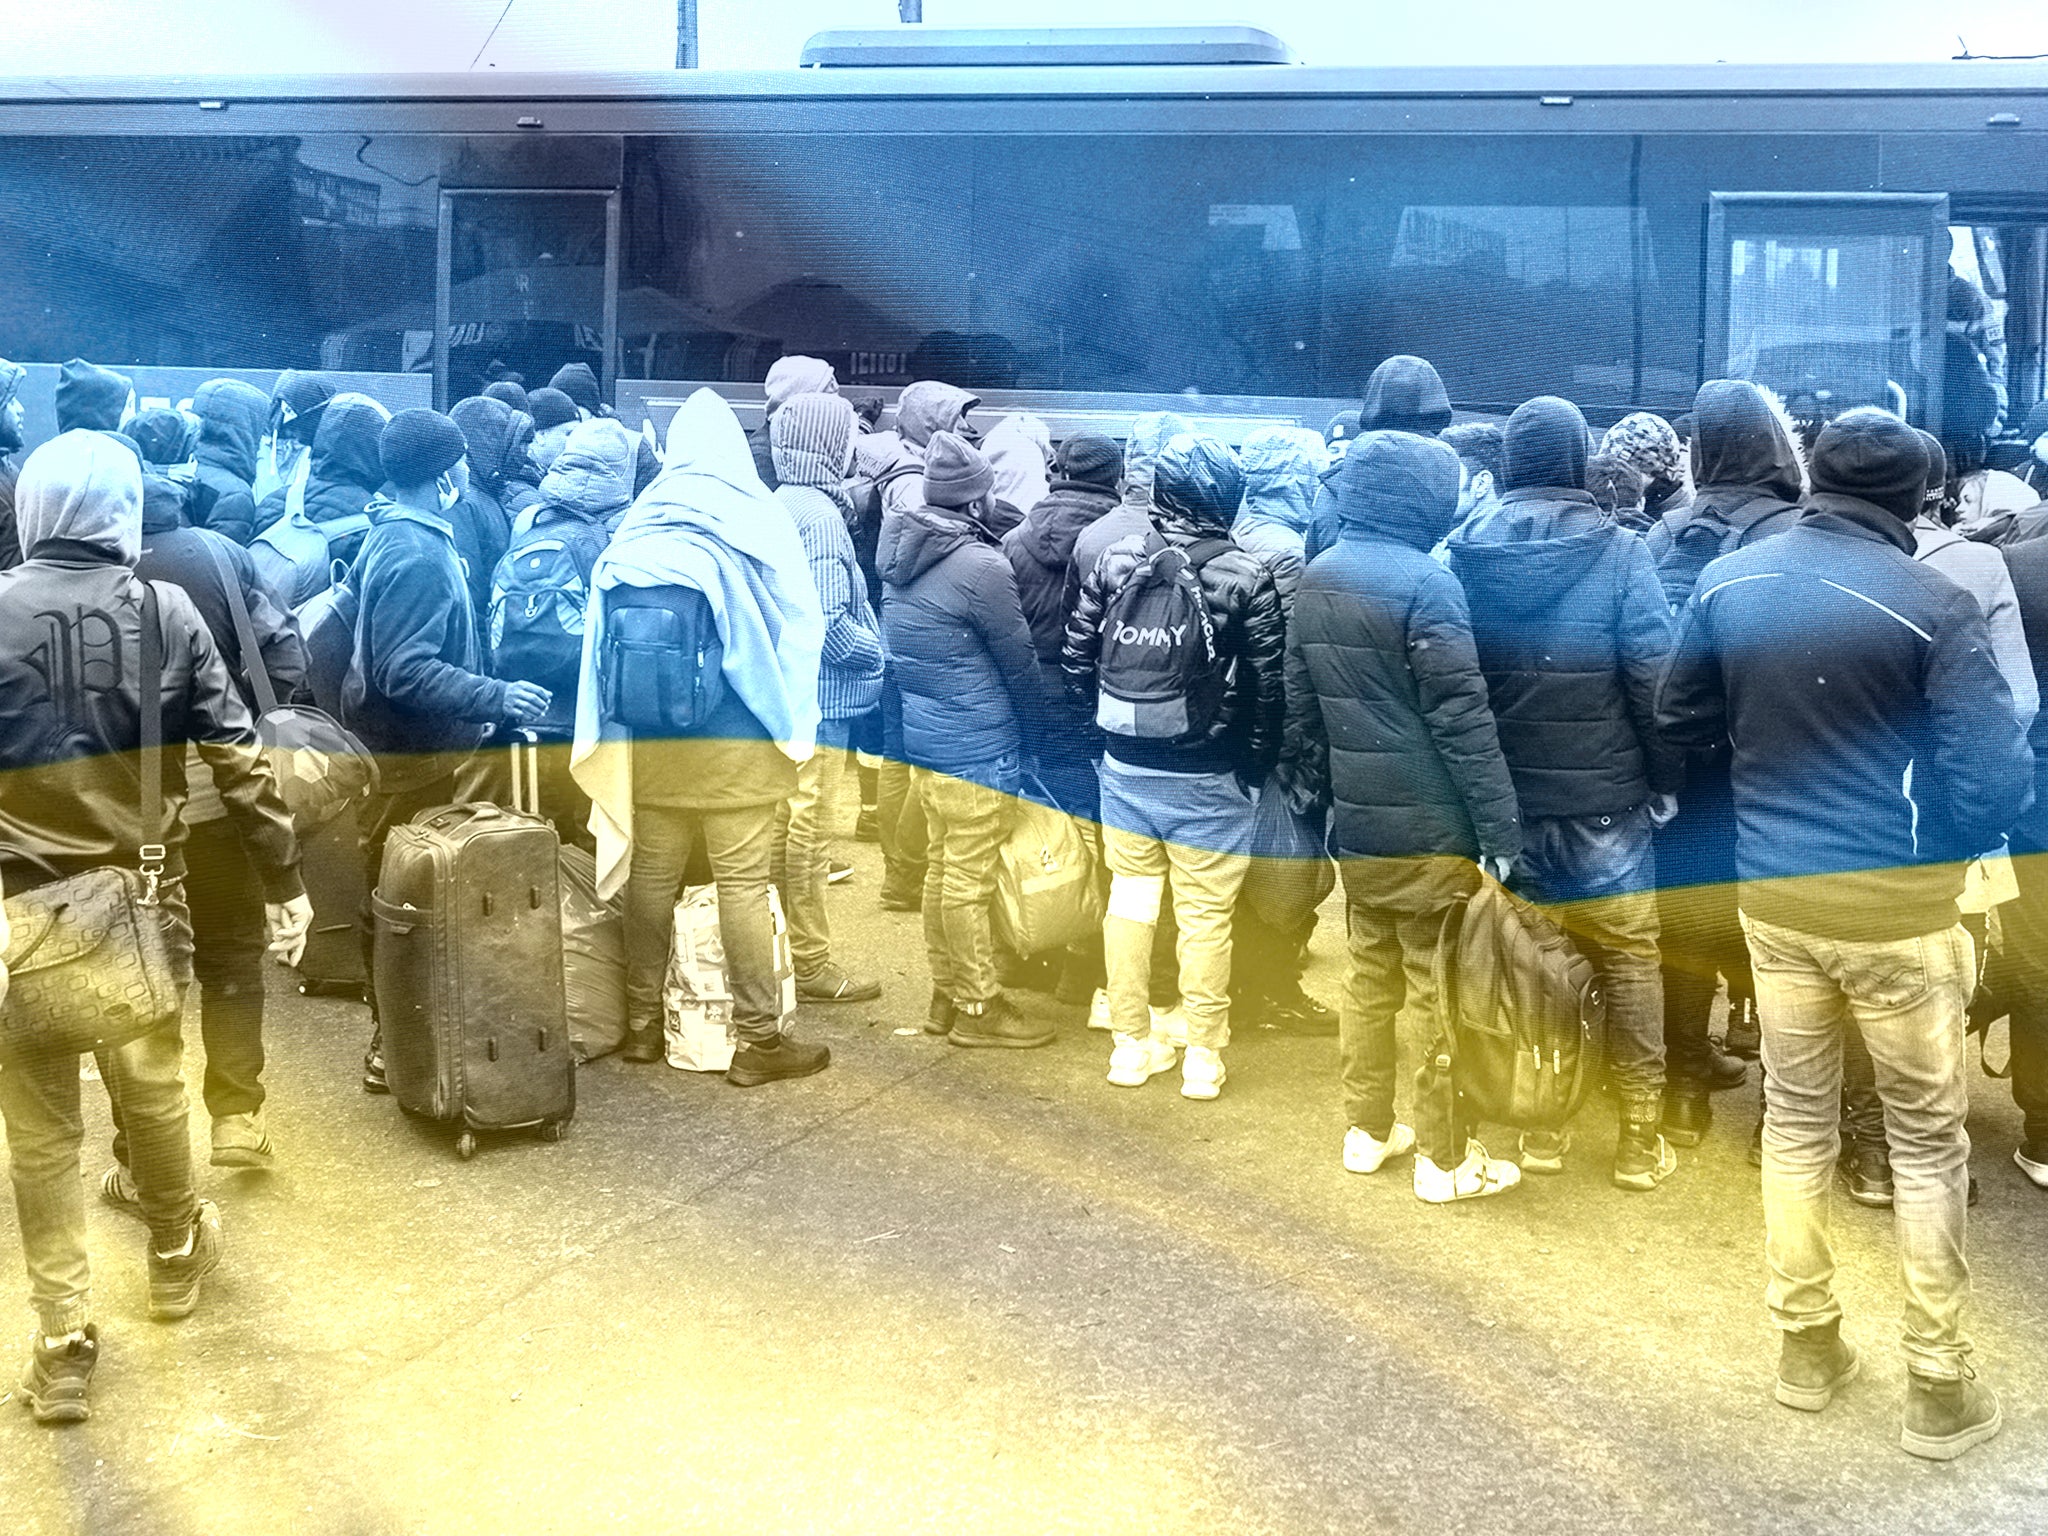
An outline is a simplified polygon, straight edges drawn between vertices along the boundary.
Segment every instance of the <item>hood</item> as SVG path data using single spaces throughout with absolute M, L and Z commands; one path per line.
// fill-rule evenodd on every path
M 168 475 L 145 469 L 142 484 L 141 530 L 145 537 L 181 527 L 187 523 L 187 486 Z
M 195 425 L 181 412 L 165 406 L 141 411 L 126 427 L 124 434 L 136 443 L 146 463 L 153 466 L 181 465 L 192 459 L 196 440 Z
M 904 441 L 922 449 L 937 431 L 951 431 L 973 440 L 975 436 L 971 428 L 962 432 L 968 412 L 980 404 L 979 397 L 952 385 L 934 381 L 919 381 L 906 387 L 899 399 L 896 411 L 896 429 Z
M 1166 444 L 1179 436 L 1193 434 L 1193 422 L 1175 412 L 1157 412 L 1140 415 L 1134 420 L 1125 446 L 1123 476 L 1125 485 L 1149 502 L 1154 483 L 1156 464 Z
M 1028 513 L 1049 491 L 1047 467 L 1050 456 L 1050 434 L 1042 420 L 1031 415 L 1014 415 L 1005 418 L 982 440 L 981 449 L 994 470 L 994 495 L 1021 513 Z
M 598 379 L 589 364 L 578 362 L 563 365 L 549 381 L 548 387 L 569 397 L 577 408 L 592 415 L 601 414 L 602 398 Z
M 1301 427 L 1272 427 L 1259 430 L 1244 440 L 1239 455 L 1246 481 L 1242 515 L 1264 518 L 1299 532 L 1306 532 L 1321 476 L 1329 466 L 1329 452 L 1321 434 Z
M 343 394 L 336 396 L 325 406 L 311 452 L 309 481 L 346 485 L 370 493 L 379 490 L 385 481 L 379 447 L 380 437 L 389 418 L 381 404 L 358 394 Z
M 752 451 L 745 434 L 729 405 L 712 390 L 702 388 L 693 393 L 670 421 L 663 458 L 663 478 L 674 475 L 708 476 L 740 491 L 768 496 L 755 467 Z
M 1446 536 L 1456 521 L 1461 480 L 1460 464 L 1454 451 L 1439 440 L 1411 433 L 1378 431 L 1355 440 L 1331 481 L 1340 526 L 1383 537 L 1426 552 Z
M 105 432 L 73 428 L 35 450 L 24 463 L 15 490 L 15 514 L 20 545 L 26 558 L 34 558 L 42 546 L 57 541 L 86 547 L 130 568 L 139 559 L 143 490 L 141 465 L 132 449 Z
M 820 359 L 798 355 L 779 358 L 769 369 L 764 384 L 766 411 L 771 417 L 790 399 L 807 394 L 837 395 L 838 385 L 832 365 Z
M 1215 437 L 1184 434 L 1169 442 L 1158 458 L 1154 478 L 1154 501 L 1160 511 L 1192 531 L 1226 536 L 1244 497 L 1245 475 L 1234 451 Z
M 1043 567 L 1063 568 L 1070 560 L 1079 534 L 1117 506 L 1116 492 L 1099 484 L 1084 481 L 1062 480 L 1052 482 L 1048 495 L 1032 508 L 1012 535 Z
M 1779 397 L 1745 380 L 1710 380 L 1699 388 L 1694 405 L 1694 432 L 1690 451 L 1694 482 L 1698 486 L 1748 486 L 1766 490 L 1780 500 L 1797 503 L 1808 489 L 1805 461 L 1798 436 Z
M 1472 519 L 1450 536 L 1449 546 L 1454 568 L 1476 608 L 1483 604 L 1503 613 L 1534 618 L 1553 615 L 1561 594 L 1582 580 L 1607 553 L 1617 537 L 1633 537 L 1617 531 L 1586 492 L 1559 492 L 1554 498 L 1511 493 L 1489 512 Z
M 926 507 L 911 509 L 885 518 L 879 535 L 876 559 L 877 571 L 885 582 L 898 587 L 906 586 L 961 547 L 992 542 L 986 530 L 964 509 Z
M 1503 432 L 1503 491 L 1541 487 L 1579 489 L 1585 485 L 1590 432 L 1583 416 L 1574 404 L 1557 396 L 1538 396 L 1522 404 L 1510 417 Z
M 336 393 L 333 384 L 320 374 L 287 369 L 273 382 L 267 419 L 270 430 L 307 443 L 317 432 L 321 412 Z
M 193 398 L 193 410 L 200 422 L 196 455 L 199 464 L 224 470 L 242 480 L 253 484 L 257 468 L 259 447 L 268 422 L 269 398 L 264 392 L 238 379 L 216 379 L 200 385 Z
M 472 480 L 493 497 L 499 496 L 505 481 L 523 464 L 533 431 L 531 418 L 496 397 L 476 396 L 458 402 L 449 413 L 464 436 Z
M 1427 360 L 1410 355 L 1398 355 L 1385 359 L 1372 373 L 1365 389 L 1360 412 L 1360 431 L 1401 431 L 1434 436 L 1450 424 L 1453 412 L 1446 388 L 1436 369 Z
M 600 520 L 628 506 L 633 500 L 638 439 L 615 419 L 597 418 L 578 424 L 538 487 L 544 502 L 586 520 Z
M 852 405 L 837 394 L 812 391 L 789 398 L 769 421 L 771 453 L 776 476 L 781 484 L 819 488 L 839 499 L 851 461 L 857 417 Z
M 132 382 L 126 375 L 74 358 L 61 365 L 55 403 L 60 432 L 75 429 L 114 430 L 119 427 L 133 395 Z

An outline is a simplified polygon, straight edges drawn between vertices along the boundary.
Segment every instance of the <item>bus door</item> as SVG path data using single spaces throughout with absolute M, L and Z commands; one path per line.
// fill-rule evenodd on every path
M 1710 194 L 1700 377 L 1746 378 L 1779 392 L 1795 416 L 1826 417 L 1860 405 L 1881 405 L 1932 431 L 1941 427 L 1950 237 L 1946 194 L 1777 194 L 1717 192 Z
M 434 347 L 435 398 L 441 409 L 502 378 L 517 377 L 530 390 L 542 387 L 564 363 L 587 363 L 609 401 L 615 377 L 620 209 L 617 189 L 481 189 L 444 190 L 440 198 Z

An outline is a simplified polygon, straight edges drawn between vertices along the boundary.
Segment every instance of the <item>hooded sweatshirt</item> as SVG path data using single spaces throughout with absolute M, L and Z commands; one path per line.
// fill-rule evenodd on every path
M 257 519 L 264 531 L 251 542 L 251 553 L 263 583 L 286 607 L 297 608 L 330 585 L 333 565 L 353 566 L 371 527 L 370 504 L 384 483 L 378 441 L 390 415 L 380 403 L 354 392 L 335 396 L 323 406 L 305 480 L 276 488 L 258 510 Z
M 880 701 L 884 660 L 879 629 L 846 519 L 850 506 L 845 487 L 856 420 L 853 406 L 835 394 L 816 393 L 790 399 L 770 421 L 771 441 L 779 483 L 774 495 L 790 515 L 806 553 L 819 596 L 825 625 L 818 685 L 820 712 L 825 720 L 851 720 L 872 711 Z
M 632 503 L 638 439 L 616 420 L 596 419 L 578 425 L 542 480 L 534 522 L 570 519 L 616 527 Z
M 201 385 L 193 397 L 193 409 L 200 422 L 196 453 L 195 495 L 191 506 L 193 523 L 210 528 L 245 546 L 253 536 L 257 525 L 254 486 L 261 440 L 268 421 L 269 401 L 264 392 L 238 379 L 216 379 Z
M 1069 588 L 1079 588 L 1072 571 L 1075 546 L 1085 531 L 1116 509 L 1119 497 L 1112 469 L 1113 449 L 1103 440 L 1104 479 L 1061 478 L 1052 481 L 1047 494 L 1002 541 L 1012 567 L 1025 615 L 1048 687 L 1058 694 L 1064 693 L 1060 670 Z M 1068 439 L 1067 449 L 1084 439 Z
M 1632 810 L 1654 793 L 1676 792 L 1682 778 L 1682 760 L 1656 733 L 1656 686 L 1673 644 L 1670 609 L 1643 539 L 1606 517 L 1583 488 L 1588 432 L 1577 407 L 1557 397 L 1538 397 L 1513 412 L 1504 433 L 1504 495 L 1498 508 L 1458 529 L 1449 542 L 1451 565 L 1465 589 L 1499 734 L 1524 818 L 1598 818 Z
M 1247 436 L 1239 451 L 1246 481 L 1244 503 L 1231 529 L 1235 543 L 1264 562 L 1273 576 L 1284 610 L 1290 610 L 1305 563 L 1306 534 L 1323 473 L 1329 466 L 1329 454 L 1321 434 L 1304 428 L 1270 427 Z
M 999 515 L 992 524 L 1000 536 L 1016 526 L 1049 491 L 1047 467 L 1051 449 L 1048 429 L 1038 417 L 1027 415 L 1006 416 L 983 440 L 981 448 L 995 472 L 994 496 L 1010 513 Z
M 1437 370 L 1426 359 L 1406 354 L 1388 357 L 1376 367 L 1367 382 L 1359 414 L 1358 435 L 1390 430 L 1434 437 L 1451 424 L 1454 412 L 1447 391 Z M 1336 509 L 1325 493 L 1319 493 L 1305 543 L 1304 560 L 1312 561 L 1337 538 Z
M 979 397 L 952 385 L 934 381 L 919 381 L 906 387 L 898 400 L 894 433 L 876 434 L 862 450 L 863 474 L 880 487 L 884 514 L 915 508 L 923 503 L 921 472 L 930 439 L 940 431 L 954 432 L 972 441 L 975 435 L 966 425 L 969 413 L 980 404 Z
M 798 355 L 780 357 L 770 366 L 763 385 L 765 406 L 763 420 L 749 436 L 757 471 L 766 486 L 773 491 L 779 484 L 774 464 L 769 428 L 775 415 L 788 400 L 806 394 L 838 394 L 838 385 L 832 365 L 820 359 Z
M 1715 557 L 1789 528 L 1796 521 L 1806 488 L 1805 464 L 1798 437 L 1777 397 L 1744 380 L 1712 380 L 1701 386 L 1695 398 L 1691 464 L 1695 491 L 1689 502 L 1666 511 L 1645 536 L 1672 607 L 1678 610 L 1692 593 L 1701 569 Z
M 56 417 L 60 433 L 76 429 L 111 431 L 119 429 L 133 395 L 132 382 L 127 375 L 74 358 L 61 365 L 56 394 Z
M 488 611 L 493 572 L 512 541 L 515 520 L 538 499 L 517 477 L 526 469 L 526 451 L 532 437 L 531 418 L 497 398 L 478 396 L 457 403 L 449 413 L 464 436 L 470 484 L 449 516 L 469 578 L 473 601 L 480 616 Z
M 1118 506 L 1080 533 L 1074 542 L 1063 607 L 1070 616 L 1079 600 L 1084 581 L 1110 546 L 1151 531 L 1155 473 L 1158 459 L 1169 441 L 1194 432 L 1193 423 L 1176 412 L 1140 414 L 1133 422 L 1124 450 L 1123 493 Z

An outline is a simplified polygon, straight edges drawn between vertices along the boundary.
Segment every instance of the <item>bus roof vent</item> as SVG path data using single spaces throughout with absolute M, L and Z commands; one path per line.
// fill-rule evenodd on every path
M 868 30 L 831 30 L 814 34 L 803 47 L 800 62 L 804 68 L 1050 66 L 1284 65 L 1298 62 L 1290 46 L 1272 33 L 1252 26 L 1223 24 L 1206 26 L 1009 29 L 950 29 L 913 26 Z

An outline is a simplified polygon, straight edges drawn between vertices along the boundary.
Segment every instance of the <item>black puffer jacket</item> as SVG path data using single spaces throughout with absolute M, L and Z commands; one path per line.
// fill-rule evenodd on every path
M 1391 432 L 1362 438 L 1331 483 L 1339 515 L 1340 541 L 1308 570 L 1297 590 L 1287 647 L 1287 728 L 1279 780 L 1301 793 L 1331 800 L 1334 851 L 1351 856 L 1409 858 L 1435 854 L 1513 857 L 1522 850 L 1516 796 L 1500 746 L 1462 590 L 1454 576 L 1428 554 L 1455 520 L 1460 478 L 1457 456 L 1439 441 Z
M 1048 681 L 1055 686 L 1065 637 L 1067 584 L 1077 537 L 1118 505 L 1116 488 L 1073 480 L 1054 480 L 1048 493 L 1002 541 L 1016 578 L 1020 597 L 1039 660 L 1048 670 Z
M 202 384 L 193 397 L 193 412 L 200 418 L 192 520 L 199 526 L 208 527 L 242 545 L 248 544 L 258 526 L 253 488 L 259 448 L 270 410 L 267 395 L 241 380 L 219 379 Z
M 1264 563 L 1234 545 L 1199 566 L 1198 578 L 1230 680 L 1215 724 L 1204 740 L 1187 745 L 1122 737 L 1107 738 L 1105 750 L 1130 766 L 1193 774 L 1236 771 L 1255 782 L 1263 780 L 1277 758 L 1283 733 L 1285 709 L 1284 659 L 1285 623 L 1276 587 Z M 1243 474 L 1229 448 L 1217 440 L 1183 435 L 1169 443 L 1158 459 L 1154 484 L 1154 522 L 1161 536 L 1182 547 L 1227 537 L 1243 494 Z M 1138 534 L 1108 547 L 1082 582 L 1079 599 L 1067 625 L 1062 661 L 1070 696 L 1092 717 L 1095 707 L 1102 624 L 1110 601 L 1146 559 L 1146 537 Z

